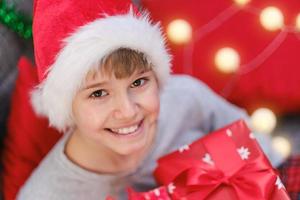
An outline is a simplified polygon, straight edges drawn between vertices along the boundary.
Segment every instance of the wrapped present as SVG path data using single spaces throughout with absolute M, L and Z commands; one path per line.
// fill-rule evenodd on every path
M 135 192 L 133 189 L 129 188 L 128 191 L 128 199 L 131 200 L 171 200 L 171 198 L 167 189 L 168 189 L 167 187 L 163 186 L 160 187 L 155 189 L 147 192 Z
M 258 144 L 253 134 L 247 127 L 244 121 L 240 120 L 228 126 L 217 131 L 213 132 L 189 145 L 185 145 L 174 152 L 163 157 L 158 160 L 158 166 L 153 174 L 159 184 L 165 186 L 172 199 L 201 200 L 201 199 L 214 200 L 236 200 L 240 199 L 245 200 L 283 200 L 290 199 L 287 194 L 283 185 L 276 171 L 274 170 Z

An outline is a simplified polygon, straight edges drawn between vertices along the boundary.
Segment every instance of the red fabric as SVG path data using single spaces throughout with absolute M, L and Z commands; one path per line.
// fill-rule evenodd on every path
M 3 184 L 4 196 L 6 200 L 14 200 L 17 193 L 20 188 L 40 161 L 57 141 L 61 135 L 55 130 L 48 127 L 48 121 L 45 119 L 37 117 L 33 111 L 29 99 L 30 92 L 37 83 L 38 79 L 36 70 L 27 59 L 21 58 L 18 65 L 19 73 L 16 83 L 15 90 L 12 97 L 10 116 L 9 116 L 8 121 L 7 134 L 5 138 L 2 158 L 3 166 Z
M 300 198 L 300 155 L 296 155 L 291 157 L 278 168 L 282 180 L 285 185 L 288 192 L 292 200 L 299 200 Z
M 107 13 L 106 14 L 110 15 L 123 12 L 127 4 L 129 8 L 130 0 L 107 0 L 103 1 L 93 0 L 77 0 L 71 1 L 53 0 L 49 1 L 41 0 L 35 0 L 34 5 L 34 14 L 33 29 L 35 49 L 35 58 L 38 69 L 39 81 L 43 80 L 49 66 L 52 65 L 57 54 L 63 46 L 62 41 L 79 27 L 93 21 L 97 18 L 101 17 L 101 14 Z
M 136 192 L 130 188 L 128 190 L 128 199 L 131 200 L 171 200 L 171 198 L 168 193 L 167 187 L 162 186 L 162 187 L 157 188 L 153 190 L 146 192 L 142 192 L 140 193 Z
M 272 0 L 268 1 L 254 0 L 250 1 L 250 8 L 238 11 L 218 26 L 218 22 L 211 23 L 208 29 L 206 26 L 210 21 L 222 13 L 221 20 L 224 20 L 226 15 L 223 11 L 227 9 L 227 13 L 234 12 L 238 8 L 229 9 L 235 2 L 231 0 L 215 0 L 207 1 L 191 0 L 187 2 L 182 0 L 142 0 L 142 5 L 149 10 L 154 20 L 161 20 L 162 24 L 165 29 L 170 22 L 178 17 L 186 20 L 192 25 L 194 37 L 191 42 L 193 49 L 191 56 L 189 56 L 189 51 L 185 51 L 188 45 L 176 45 L 170 42 L 171 51 L 174 56 L 173 62 L 174 66 L 174 72 L 179 73 L 188 73 L 204 81 L 217 92 L 224 95 L 229 100 L 251 111 L 259 107 L 265 106 L 270 108 L 279 114 L 287 112 L 295 112 L 300 111 L 300 92 L 299 88 L 300 82 L 299 54 L 300 48 L 300 34 L 291 32 L 286 33 L 286 37 L 283 42 L 275 52 L 256 68 L 248 73 L 240 76 L 236 80 L 233 74 L 227 75 L 219 72 L 216 68 L 214 62 L 214 57 L 217 50 L 227 46 L 234 48 L 239 52 L 241 59 L 241 65 L 247 64 L 258 56 L 278 35 L 279 31 L 272 32 L 264 30 L 259 21 L 259 15 L 261 10 L 268 6 L 276 6 L 281 10 L 284 16 L 284 23 L 291 28 L 295 27 L 295 23 L 296 17 L 299 12 L 300 4 L 300 0 L 292 0 L 288 1 L 280 0 Z M 233 87 L 227 87 L 230 81 L 233 81 Z M 227 93 L 225 87 L 230 88 L 230 92 Z M 203 35 L 196 35 L 202 30 Z M 211 27 L 214 31 L 209 31 Z M 200 28 L 206 27 L 205 30 Z

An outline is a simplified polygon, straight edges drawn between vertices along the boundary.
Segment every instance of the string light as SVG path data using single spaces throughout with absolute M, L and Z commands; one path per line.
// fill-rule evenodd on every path
M 291 31 L 285 31 L 284 17 L 280 9 L 272 6 L 267 7 L 262 10 L 254 6 L 250 5 L 243 8 L 243 11 L 248 12 L 259 17 L 262 26 L 267 30 L 273 31 L 282 29 L 266 48 L 248 62 L 241 66 L 240 65 L 240 56 L 236 50 L 227 47 L 219 50 L 215 55 L 214 62 L 217 68 L 224 73 L 229 73 L 236 72 L 239 68 L 238 76 L 244 75 L 260 66 L 265 61 L 276 51 L 285 40 L 287 36 Z M 217 30 L 220 26 L 233 17 L 241 10 L 235 5 L 245 5 L 252 0 L 233 0 L 235 4 L 221 12 L 205 24 L 194 31 L 193 40 L 184 50 L 184 70 L 188 73 L 193 73 L 194 66 L 192 61 L 194 54 L 195 43 L 203 39 L 212 32 Z M 276 116 L 270 109 L 259 109 L 254 112 L 251 118 L 255 130 L 263 133 L 271 133 L 276 126 Z M 300 31 L 300 13 L 299 13 L 296 20 L 296 25 L 295 34 L 296 30 Z M 227 87 L 229 88 L 226 94 L 231 93 L 233 87 Z M 231 85 L 235 84 L 234 78 Z M 170 24 L 168 28 L 170 29 Z
M 300 31 L 300 13 L 299 13 L 296 18 L 296 29 L 299 33 Z
M 250 2 L 252 0 L 234 0 L 235 3 L 240 6 L 244 6 Z
M 267 108 L 260 108 L 256 110 L 255 110 L 251 116 L 251 119 L 252 125 L 255 131 L 262 133 L 269 134 L 273 131 L 276 126 L 277 121 L 274 112 Z
M 238 53 L 235 49 L 227 47 L 221 49 L 216 53 L 215 60 L 216 67 L 222 72 L 227 73 L 231 73 L 236 72 L 240 64 L 240 57 Z
M 185 44 L 189 42 L 191 40 L 192 36 L 192 28 L 190 24 L 185 20 L 181 19 L 178 19 L 174 20 L 168 25 L 167 30 L 167 35 L 170 40 L 171 41 L 176 44 Z
M 32 20 L 30 17 L 24 16 L 20 14 L 15 11 L 14 7 L 8 7 L 5 2 L 6 1 L 0 0 L 0 22 L 4 25 L 9 28 L 13 31 L 17 33 L 22 37 L 25 39 L 30 39 L 32 36 Z
M 292 147 L 290 142 L 287 138 L 280 136 L 276 136 L 272 138 L 272 145 L 275 150 L 276 151 L 282 156 L 285 158 L 287 158 L 291 153 Z
M 284 24 L 284 18 L 282 13 L 278 8 L 270 6 L 262 10 L 261 14 L 260 15 L 260 21 L 263 27 L 267 30 L 271 31 L 275 31 L 279 29 L 283 28 Z

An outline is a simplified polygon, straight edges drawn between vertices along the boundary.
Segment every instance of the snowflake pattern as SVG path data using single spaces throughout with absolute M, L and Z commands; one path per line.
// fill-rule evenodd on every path
M 202 161 L 210 165 L 214 165 L 214 163 L 209 153 L 206 153 L 202 159 Z
M 169 194 L 173 194 L 173 193 L 176 188 L 177 187 L 173 184 L 175 183 L 170 183 L 167 187 Z
M 156 197 L 159 197 L 160 195 L 160 193 L 159 189 L 156 189 L 153 191 Z
M 180 152 L 181 153 L 190 149 L 189 145 L 185 145 L 181 147 L 177 150 Z
M 145 194 L 144 196 L 145 200 L 150 200 L 151 199 L 149 195 L 150 194 Z
M 256 139 L 254 133 L 251 132 L 249 136 L 251 139 Z
M 279 191 L 281 188 L 285 188 L 282 182 L 281 183 L 281 179 L 279 177 L 278 175 L 275 183 L 275 184 L 277 187 Z
M 247 160 L 249 157 L 250 153 L 249 149 L 243 146 L 237 149 L 237 150 L 239 154 L 240 155 L 242 160 Z
M 228 130 L 227 128 L 226 133 L 229 137 L 232 137 L 233 134 L 231 130 L 229 128 Z

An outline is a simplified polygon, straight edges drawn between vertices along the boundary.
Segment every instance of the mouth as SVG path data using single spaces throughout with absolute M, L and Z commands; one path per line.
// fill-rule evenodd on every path
M 106 128 L 104 129 L 115 135 L 122 136 L 133 135 L 137 133 L 138 133 L 142 126 L 144 120 L 142 120 L 137 123 L 126 127 L 116 128 Z

